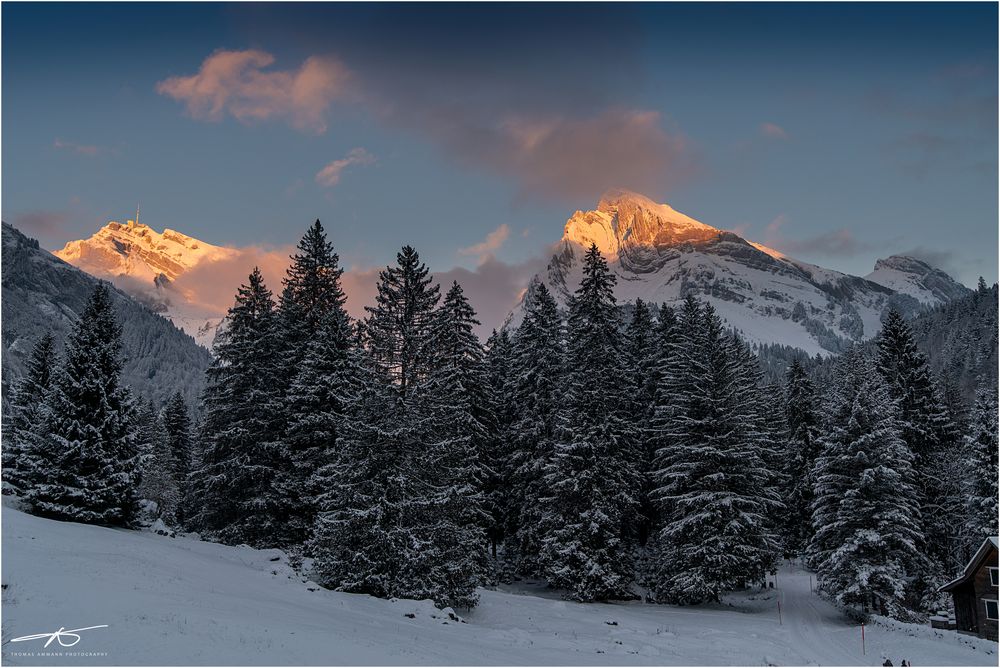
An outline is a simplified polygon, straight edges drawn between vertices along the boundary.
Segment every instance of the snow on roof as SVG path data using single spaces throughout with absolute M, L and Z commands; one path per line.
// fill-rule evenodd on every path
M 979 567 L 980 563 L 985 557 L 987 553 L 987 547 L 991 545 L 996 549 L 998 548 L 998 536 L 991 536 L 985 539 L 975 554 L 963 570 L 962 574 L 957 578 L 938 588 L 938 592 L 948 592 L 969 579 Z

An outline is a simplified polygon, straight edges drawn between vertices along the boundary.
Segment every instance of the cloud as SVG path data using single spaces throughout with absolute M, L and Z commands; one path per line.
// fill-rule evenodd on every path
M 28 236 L 33 237 L 48 237 L 61 235 L 70 221 L 70 215 L 62 211 L 38 210 L 13 214 L 5 217 L 5 221 L 9 223 Z
M 996 160 L 975 160 L 982 144 L 977 139 L 932 131 L 908 133 L 890 142 L 885 145 L 887 155 L 903 173 L 920 180 L 930 175 L 934 170 L 965 171 L 982 174 L 983 167 L 992 166 L 994 171 L 996 167 Z M 995 173 L 988 169 L 984 173 L 990 177 Z
M 785 225 L 788 221 L 786 214 L 780 214 L 772 220 L 765 228 L 768 235 L 773 235 L 777 234 L 781 227 Z
M 541 257 L 535 257 L 519 263 L 507 263 L 499 260 L 492 256 L 488 256 L 473 270 L 457 267 L 446 271 L 434 273 L 435 280 L 439 281 L 444 290 L 456 280 L 462 287 L 471 304 L 476 311 L 481 324 L 477 331 L 481 338 L 485 338 L 491 330 L 502 325 L 506 317 L 517 305 L 522 294 L 532 277 L 544 271 L 548 259 Z
M 183 102 L 192 117 L 216 122 L 229 115 L 245 123 L 276 118 L 287 120 L 298 129 L 320 133 L 327 129 L 327 114 L 334 101 L 356 105 L 385 125 L 400 128 L 432 141 L 448 156 L 463 164 L 513 179 L 522 195 L 576 202 L 595 198 L 612 187 L 630 188 L 656 196 L 698 172 L 688 141 L 679 131 L 666 128 L 660 112 L 626 105 L 602 106 L 607 95 L 568 81 L 563 99 L 553 95 L 551 81 L 505 72 L 487 80 L 454 62 L 443 70 L 416 57 L 417 63 L 396 60 L 389 67 L 379 61 L 364 72 L 352 72 L 339 58 L 311 56 L 296 70 L 269 70 L 275 57 L 263 50 L 218 51 L 209 56 L 195 75 L 170 77 L 157 84 L 157 92 Z M 333 185 L 343 167 L 332 162 L 322 182 Z
M 55 149 L 67 151 L 81 155 L 91 156 L 96 156 L 107 151 L 104 147 L 93 145 L 89 145 L 66 141 L 56 138 L 52 144 Z
M 509 226 L 504 223 L 489 233 L 483 241 L 468 247 L 459 249 L 459 254 L 464 255 L 478 256 L 480 263 L 484 262 L 491 255 L 501 248 L 509 236 L 510 232 Z
M 322 134 L 327 130 L 326 114 L 333 100 L 346 96 L 350 78 L 349 70 L 337 59 L 313 56 L 305 60 L 297 70 L 263 70 L 275 62 L 274 56 L 264 51 L 252 49 L 239 51 L 218 50 L 205 59 L 197 73 L 189 76 L 172 76 L 156 84 L 157 92 L 184 103 L 190 116 L 199 120 L 220 121 L 227 113 L 243 123 L 276 119 L 287 120 L 295 129 Z
M 281 290 L 281 280 L 290 261 L 289 257 L 296 249 L 292 246 L 265 247 L 261 246 L 235 247 L 231 256 L 215 261 L 203 261 L 179 276 L 172 282 L 171 287 L 179 292 L 197 309 L 211 315 L 224 315 L 233 304 L 238 287 L 246 282 L 254 267 L 259 267 L 269 289 L 276 294 Z
M 363 148 L 354 148 L 343 158 L 333 161 L 329 163 L 315 175 L 315 181 L 322 186 L 329 188 L 338 184 L 340 180 L 343 170 L 352 165 L 368 165 L 372 164 L 376 161 L 375 157 Z
M 918 246 L 897 254 L 901 255 L 911 257 L 921 260 L 936 268 L 940 269 L 952 276 L 959 276 L 966 268 L 956 253 L 952 251 L 935 248 L 929 248 L 922 246 Z
M 804 254 L 812 254 L 835 257 L 851 257 L 864 252 L 878 250 L 882 246 L 858 241 L 850 230 L 843 228 L 828 233 L 804 239 L 768 239 L 764 244 L 783 252 L 793 255 L 797 253 Z
M 654 194 L 693 175 L 698 170 L 686 140 L 681 134 L 664 131 L 659 112 L 626 108 L 612 108 L 590 117 L 519 115 L 493 118 L 488 115 L 457 113 L 442 110 L 426 120 L 425 130 L 441 144 L 446 152 L 464 163 L 513 178 L 523 195 L 547 197 L 571 201 L 596 197 L 610 188 L 621 187 Z
M 204 261 L 177 277 L 171 285 L 190 305 L 187 311 L 209 318 L 223 316 L 233 304 L 237 288 L 245 282 L 255 266 L 260 268 L 266 284 L 277 298 L 285 272 L 290 263 L 289 256 L 297 250 L 290 245 L 273 247 L 255 246 L 233 248 L 229 257 L 214 261 Z M 478 335 L 485 338 L 491 330 L 502 325 L 506 317 L 517 305 L 521 295 L 533 276 L 544 272 L 549 255 L 545 254 L 514 263 L 504 262 L 487 253 L 474 270 L 458 267 L 431 273 L 445 291 L 455 280 L 461 284 L 481 323 L 477 330 Z M 347 297 L 346 309 L 351 316 L 359 319 L 368 316 L 364 306 L 374 306 L 379 273 L 383 267 L 355 266 L 346 268 L 342 276 L 342 285 Z M 116 285 L 139 292 L 149 286 L 131 284 L 115 279 Z
M 759 127 L 759 131 L 763 136 L 775 139 L 787 139 L 788 135 L 784 129 L 776 124 L 768 122 L 764 122 Z

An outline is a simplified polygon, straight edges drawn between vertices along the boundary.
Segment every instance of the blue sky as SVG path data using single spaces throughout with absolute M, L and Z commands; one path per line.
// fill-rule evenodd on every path
M 3 217 L 53 248 L 90 234 L 108 219 L 124 219 L 141 199 L 143 221 L 221 244 L 286 248 L 318 216 L 327 226 L 346 264 L 359 270 L 389 263 L 401 244 L 412 243 L 436 271 L 458 268 L 469 281 L 484 278 L 478 264 L 491 252 L 494 272 L 522 270 L 543 254 L 573 210 L 592 208 L 606 187 L 631 187 L 706 222 L 828 267 L 865 275 L 878 257 L 906 251 L 932 260 L 967 283 L 997 277 L 997 4 L 989 3 L 459 5 L 7 3 L 3 4 Z M 481 243 L 495 233 L 482 252 L 459 252 Z

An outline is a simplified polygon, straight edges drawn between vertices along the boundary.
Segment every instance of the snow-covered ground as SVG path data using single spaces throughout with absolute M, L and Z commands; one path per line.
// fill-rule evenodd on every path
M 862 655 L 860 629 L 847 621 L 828 603 L 809 592 L 809 574 L 791 567 L 778 574 L 779 589 L 736 594 L 720 605 L 678 607 L 641 604 L 576 604 L 560 600 L 556 593 L 524 583 L 498 591 L 484 590 L 480 606 L 457 622 L 427 602 L 388 601 L 321 590 L 297 577 L 279 551 L 229 547 L 194 540 L 45 520 L 3 507 L 3 663 L 10 665 L 334 665 L 338 664 L 539 665 L 880 665 L 886 655 L 898 666 L 903 657 L 918 665 L 997 665 L 997 644 L 948 632 L 935 632 L 924 626 L 877 622 L 866 628 L 867 655 Z M 45 639 L 11 642 L 20 636 L 108 625 L 79 632 L 79 643 L 62 649 L 57 640 L 44 649 Z M 38 654 L 55 651 L 68 653 L 57 658 Z M 779 597 L 783 606 L 780 625 L 777 608 Z M 76 639 L 62 635 L 64 645 Z

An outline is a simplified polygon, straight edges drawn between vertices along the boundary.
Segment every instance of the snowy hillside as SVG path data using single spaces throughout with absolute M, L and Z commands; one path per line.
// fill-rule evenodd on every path
M 146 225 L 129 220 L 125 224 L 111 221 L 88 239 L 71 241 L 53 254 L 92 275 L 110 280 L 168 318 L 203 345 L 209 348 L 214 338 L 216 329 L 224 315 L 196 306 L 187 295 L 177 289 L 173 283 L 179 276 L 203 262 L 213 262 L 231 258 L 237 253 L 233 249 L 212 245 L 168 228 L 160 233 Z
M 729 325 L 741 331 L 748 340 L 759 343 L 781 343 L 813 353 L 840 352 L 848 343 L 873 337 L 880 328 L 881 317 L 890 305 L 908 313 L 923 305 L 934 305 L 968 293 L 968 289 L 938 270 L 910 258 L 883 259 L 869 278 L 860 278 L 799 261 L 760 244 L 751 243 L 733 233 L 717 229 L 635 193 L 614 190 L 603 196 L 594 211 L 577 211 L 566 223 L 561 243 L 543 278 L 564 304 L 578 285 L 582 254 L 594 242 L 607 258 L 618 277 L 617 296 L 620 302 L 640 298 L 648 302 L 676 304 L 689 294 L 711 303 Z
M 640 604 L 579 604 L 561 601 L 555 593 L 533 585 L 482 592 L 482 603 L 459 623 L 426 602 L 389 601 L 322 590 L 296 576 L 281 551 L 222 546 L 194 540 L 46 520 L 3 507 L 3 661 L 9 665 L 235 665 L 399 665 L 881 665 L 883 656 L 914 661 L 918 665 L 997 665 L 997 643 L 884 619 L 866 628 L 866 655 L 861 654 L 860 629 L 809 591 L 809 574 L 791 568 L 778 573 L 779 589 L 730 596 L 723 604 L 681 607 Z M 79 633 L 79 642 L 71 647 L 43 646 L 46 639 L 10 642 L 21 636 L 106 625 Z M 38 655 L 45 651 L 77 652 L 57 659 Z M 782 603 L 781 623 L 776 612 L 779 597 Z

